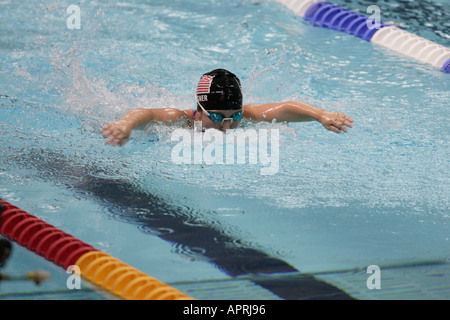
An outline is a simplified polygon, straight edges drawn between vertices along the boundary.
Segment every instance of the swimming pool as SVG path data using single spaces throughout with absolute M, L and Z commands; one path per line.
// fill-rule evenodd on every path
M 450 103 L 448 74 L 344 33 L 312 26 L 275 1 L 213 1 L 209 0 L 135 1 L 126 3 L 115 1 L 100 4 L 94 1 L 80 2 L 81 30 L 66 28 L 68 1 L 30 1 L 26 3 L 2 2 L 0 89 L 0 197 L 123 261 L 200 299 L 268 299 L 312 297 L 308 292 L 289 294 L 287 288 L 307 283 L 314 289 L 328 282 L 350 297 L 365 299 L 449 298 L 449 134 L 447 110 Z M 346 136 L 329 133 L 316 123 L 249 125 L 245 128 L 281 130 L 279 173 L 269 176 L 260 176 L 261 165 L 175 165 L 171 159 L 173 127 L 154 125 L 145 132 L 134 132 L 132 141 L 121 149 L 105 145 L 99 128 L 135 107 L 192 109 L 196 84 L 202 73 L 220 67 L 230 69 L 242 79 L 246 104 L 295 100 L 308 102 L 328 110 L 349 113 L 355 120 L 354 127 Z M 415 34 L 449 47 L 449 1 L 426 1 L 402 11 L 403 3 L 378 1 L 384 21 L 395 21 Z M 20 297 L 65 292 L 67 273 L 15 245 L 14 254 L 5 270 L 50 269 L 54 280 L 38 288 L 25 284 L 1 283 L 0 293 L 9 298 L 19 291 Z M 382 269 L 381 290 L 368 290 L 366 268 L 376 264 Z M 344 7 L 364 11 L 370 2 L 334 1 Z M 281 282 L 286 290 L 274 290 Z

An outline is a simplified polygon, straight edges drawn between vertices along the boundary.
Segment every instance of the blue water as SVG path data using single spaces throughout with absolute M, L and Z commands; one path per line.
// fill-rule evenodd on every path
M 241 248 L 266 254 L 303 272 L 314 273 L 357 268 L 421 263 L 428 261 L 448 262 L 450 249 L 449 230 L 449 136 L 448 117 L 450 78 L 432 67 L 416 62 L 347 34 L 311 26 L 274 1 L 214 1 L 210 0 L 136 1 L 126 2 L 81 1 L 81 30 L 69 30 L 66 25 L 68 1 L 2 1 L 0 13 L 0 197 L 106 252 L 165 282 L 209 280 L 245 274 L 255 270 L 233 256 Z M 319 123 L 269 124 L 250 124 L 245 128 L 281 130 L 280 167 L 276 176 L 260 176 L 261 165 L 176 165 L 171 160 L 173 127 L 155 124 L 144 131 L 136 131 L 127 145 L 120 149 L 105 145 L 100 133 L 101 126 L 120 117 L 128 110 L 139 107 L 153 108 L 170 107 L 189 109 L 195 105 L 193 95 L 196 84 L 202 74 L 219 66 L 231 70 L 241 78 L 246 104 L 298 100 L 307 102 L 330 111 L 344 112 L 355 118 L 354 127 L 347 135 L 327 132 Z M 449 47 L 449 1 L 426 2 L 424 6 L 400 10 L 403 1 L 379 3 L 388 20 L 399 21 L 401 27 Z M 39 266 L 44 262 L 17 249 L 17 257 L 9 262 L 8 268 Z M 65 287 L 65 273 L 54 271 L 55 281 L 47 285 L 49 289 Z M 364 10 L 365 2 L 335 1 L 346 8 Z

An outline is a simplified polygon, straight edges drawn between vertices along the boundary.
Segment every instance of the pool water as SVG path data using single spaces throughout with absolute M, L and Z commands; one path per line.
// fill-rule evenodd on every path
M 70 30 L 66 26 L 68 1 L 2 1 L 0 37 L 0 197 L 105 252 L 165 282 L 191 291 L 194 297 L 205 298 L 204 291 L 189 289 L 208 282 L 210 298 L 228 298 L 221 284 L 240 279 L 257 283 L 254 274 L 275 275 L 279 281 L 296 283 L 298 274 L 314 275 L 357 298 L 424 298 L 431 291 L 444 300 L 450 297 L 449 264 L 450 253 L 449 226 L 449 145 L 448 108 L 450 104 L 450 75 L 347 34 L 312 26 L 275 1 L 216 1 L 211 0 L 135 1 L 80 2 L 81 30 Z M 176 127 L 153 124 L 144 131 L 134 131 L 130 142 L 120 149 L 105 145 L 99 129 L 135 107 L 193 109 L 195 86 L 203 73 L 219 67 L 229 69 L 241 77 L 246 103 L 261 103 L 294 100 L 304 101 L 330 111 L 344 112 L 356 120 L 348 134 L 333 134 L 316 123 L 274 123 L 244 124 L 250 129 L 276 129 L 280 130 L 279 169 L 276 175 L 260 176 L 261 164 L 205 165 L 174 164 L 170 156 L 174 145 L 170 138 Z M 379 1 L 384 22 L 397 21 L 400 27 L 448 47 L 450 43 L 450 2 L 439 0 L 406 5 L 401 1 Z M 50 269 L 54 280 L 38 288 L 28 284 L 1 283 L 0 295 L 18 292 L 51 292 L 66 289 L 66 273 L 17 246 L 4 272 L 39 268 Z M 394 296 L 367 290 L 365 268 L 377 264 L 383 272 L 382 286 Z M 374 1 L 341 1 L 333 3 L 362 11 Z M 252 298 L 279 298 L 275 291 L 250 293 Z

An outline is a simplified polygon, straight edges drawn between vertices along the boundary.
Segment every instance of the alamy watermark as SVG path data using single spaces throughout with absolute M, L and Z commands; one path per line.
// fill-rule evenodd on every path
M 76 29 L 81 29 L 81 14 L 80 7 L 76 5 L 70 5 L 67 9 L 66 11 L 70 16 L 67 18 L 66 23 L 67 28 L 71 30 Z
M 367 266 L 366 273 L 370 275 L 366 281 L 366 285 L 369 290 L 381 290 L 381 270 L 379 266 L 375 265 Z M 67 268 L 66 273 L 71 275 L 67 277 L 66 285 L 69 290 L 77 290 L 81 289 L 81 271 L 79 267 L 80 266 L 72 265 Z
M 171 154 L 172 163 L 179 164 L 227 165 L 238 164 L 261 165 L 260 175 L 275 175 L 279 169 L 279 146 L 280 138 L 279 129 L 239 129 L 229 130 L 225 133 L 215 129 L 199 130 L 197 123 L 194 131 L 186 129 L 176 129 L 172 134 L 171 138 L 172 142 L 178 142 L 173 148 Z
M 67 268 L 66 273 L 70 275 L 66 281 L 66 285 L 69 290 L 72 290 L 77 289 L 77 290 L 81 289 L 81 271 L 79 267 L 75 265 L 72 265 Z
M 366 282 L 367 287 L 369 290 L 373 290 L 377 289 L 377 290 L 381 289 L 381 270 L 379 266 L 376 265 L 372 265 L 367 268 L 366 272 L 367 274 L 371 274 L 368 278 Z
M 81 14 L 80 7 L 73 4 L 68 6 L 66 11 L 69 16 L 66 21 L 67 28 L 71 30 L 76 29 L 81 29 Z M 381 10 L 379 6 L 375 5 L 370 5 L 367 9 L 366 13 L 371 14 L 371 16 L 367 19 L 366 24 L 368 29 L 372 30 L 373 29 L 380 29 L 381 25 Z
M 372 14 L 366 21 L 367 28 L 371 30 L 374 29 L 380 29 L 381 25 L 381 10 L 379 6 L 375 5 L 372 5 L 368 7 L 366 12 L 369 14 Z

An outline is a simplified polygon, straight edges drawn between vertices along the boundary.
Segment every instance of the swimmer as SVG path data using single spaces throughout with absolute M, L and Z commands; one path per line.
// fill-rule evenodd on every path
M 301 122 L 310 121 L 318 121 L 328 130 L 338 133 L 347 132 L 347 128 L 352 128 L 353 119 L 345 114 L 334 112 L 328 112 L 324 110 L 302 102 L 292 101 L 277 103 L 243 105 L 243 95 L 240 80 L 236 75 L 224 69 L 216 69 L 203 75 L 199 81 L 196 93 L 197 110 L 180 110 L 172 108 L 154 109 L 135 109 L 127 112 L 120 120 L 104 125 L 102 134 L 108 144 L 115 146 L 122 146 L 128 142 L 132 130 L 145 127 L 148 123 L 153 121 L 171 124 L 183 121 L 192 125 L 193 121 L 201 121 L 203 129 L 213 128 L 224 132 L 238 127 L 242 119 L 253 121 Z

